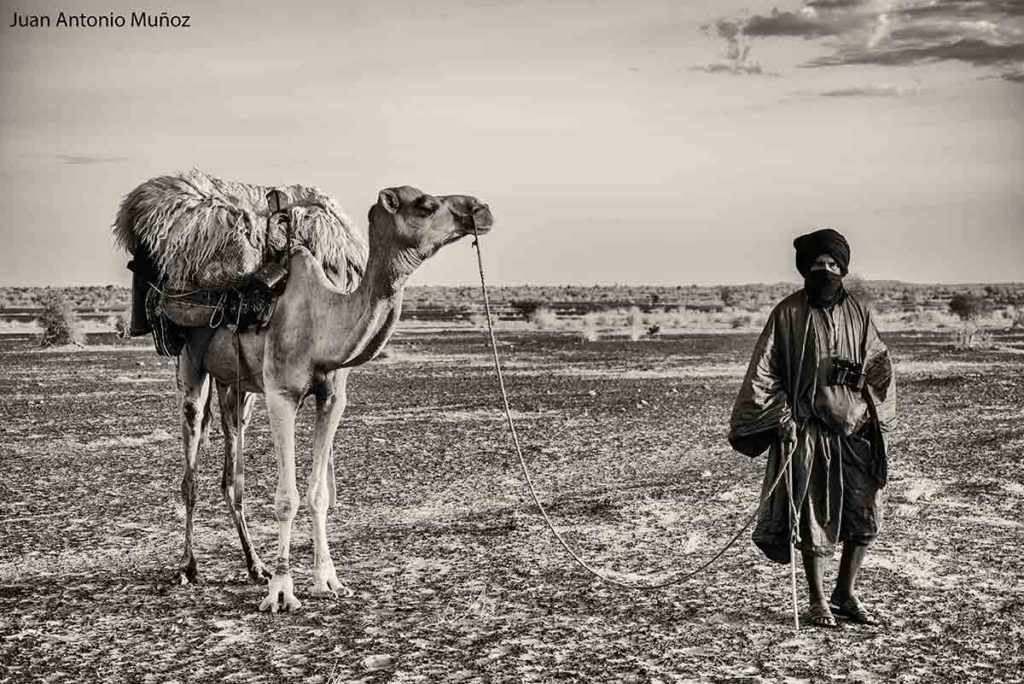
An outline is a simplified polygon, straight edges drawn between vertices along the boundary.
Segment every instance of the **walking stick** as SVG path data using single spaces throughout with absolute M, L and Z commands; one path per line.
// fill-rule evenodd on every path
M 787 488 L 787 494 L 789 501 L 790 547 L 790 561 L 794 630 L 799 633 L 798 599 L 797 594 L 796 565 L 795 561 L 796 551 L 796 543 L 798 536 L 798 523 L 799 517 L 795 509 L 795 502 L 793 492 L 793 467 L 792 456 L 796 448 L 796 443 L 783 441 L 782 445 L 784 449 L 788 446 L 789 459 L 786 466 Z
M 781 444 L 782 450 L 787 450 L 788 457 L 786 466 L 787 484 L 787 492 L 789 507 L 790 541 L 790 560 L 794 629 L 799 633 L 799 622 L 796 575 L 796 543 L 799 539 L 799 511 L 796 506 L 793 488 L 793 459 L 798 445 L 796 440 L 782 439 Z M 803 335 L 799 360 L 796 369 L 796 378 L 790 390 L 792 417 L 796 417 L 797 397 L 799 396 L 800 382 L 806 350 L 806 346 L 811 320 L 811 311 L 808 309 Z

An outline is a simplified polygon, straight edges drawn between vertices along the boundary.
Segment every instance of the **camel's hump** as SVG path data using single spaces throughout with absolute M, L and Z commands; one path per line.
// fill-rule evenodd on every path
M 224 180 L 194 169 L 188 172 L 152 178 L 136 187 L 123 200 L 113 227 L 115 242 L 134 255 L 142 247 L 156 263 L 171 288 L 221 287 L 233 284 L 256 270 L 267 259 L 282 254 L 287 244 L 286 229 L 276 223 L 268 228 L 267 219 L 270 213 L 266 197 L 269 190 L 278 189 L 286 198 L 283 207 L 291 219 L 293 244 L 305 246 L 322 261 L 325 270 L 353 288 L 364 272 L 368 251 L 367 237 L 341 210 L 337 202 L 315 187 L 301 185 L 267 186 Z

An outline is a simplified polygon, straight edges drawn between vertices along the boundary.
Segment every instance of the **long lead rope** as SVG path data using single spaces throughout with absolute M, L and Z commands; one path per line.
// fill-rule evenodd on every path
M 533 500 L 545 522 L 562 547 L 580 567 L 603 582 L 626 589 L 647 590 L 664 588 L 681 583 L 695 576 L 713 564 L 734 544 L 755 519 L 789 469 L 796 447 L 795 443 L 787 455 L 777 476 L 745 523 L 721 549 L 708 560 L 693 570 L 661 581 L 641 584 L 628 582 L 609 577 L 590 565 L 571 548 L 551 520 L 538 495 L 523 454 L 512 416 L 497 349 L 497 343 L 492 321 L 488 293 L 485 279 L 478 233 L 474 227 L 474 246 L 476 251 L 489 336 L 494 364 L 507 422 L 522 471 Z M 796 611 L 796 601 L 794 592 L 794 611 Z M 788 496 L 792 499 L 792 486 Z

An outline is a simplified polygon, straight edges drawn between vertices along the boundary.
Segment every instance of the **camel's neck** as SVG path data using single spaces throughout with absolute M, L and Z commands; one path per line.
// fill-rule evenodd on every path
M 328 330 L 324 340 L 330 348 L 327 354 L 331 365 L 342 367 L 356 366 L 371 360 L 385 345 L 393 334 L 399 320 L 405 282 L 419 263 L 409 252 L 401 252 L 382 241 L 375 241 L 371 230 L 370 250 L 365 274 L 355 291 L 347 294 L 331 293 L 328 310 L 323 321 Z

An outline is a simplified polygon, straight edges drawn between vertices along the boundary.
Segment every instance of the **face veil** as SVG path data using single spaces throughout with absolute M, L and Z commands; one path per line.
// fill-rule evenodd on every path
M 804 280 L 806 294 L 810 305 L 817 308 L 828 308 L 842 301 L 846 297 L 846 292 L 843 286 L 842 276 L 827 270 L 822 269 L 809 272 Z
M 800 273 L 804 278 L 804 288 L 810 305 L 819 308 L 828 308 L 842 301 L 846 296 L 842 281 L 843 276 L 847 275 L 850 258 L 850 245 L 842 234 L 832 229 L 821 229 L 798 237 L 793 242 L 796 253 L 796 265 Z M 839 267 L 840 274 L 827 270 L 811 270 L 816 259 L 822 255 L 829 255 Z

